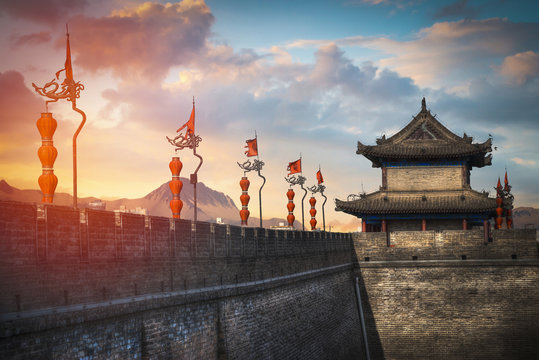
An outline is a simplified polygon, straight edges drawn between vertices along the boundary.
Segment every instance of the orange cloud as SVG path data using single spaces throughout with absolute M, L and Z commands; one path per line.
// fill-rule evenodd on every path
M 37 22 L 54 23 L 65 20 L 70 15 L 76 13 L 85 8 L 87 4 L 87 0 L 25 0 L 23 1 L 3 1 L 0 9 L 0 13 L 7 13 L 15 17 L 29 20 Z
M 494 68 L 510 82 L 522 85 L 532 78 L 536 77 L 539 73 L 539 54 L 532 51 L 528 51 L 520 53 L 505 58 L 501 66 Z
M 70 21 L 71 42 L 72 50 L 77 56 L 76 64 L 92 71 L 106 70 L 110 69 L 125 81 L 150 80 L 162 80 L 171 66 L 186 65 L 204 55 L 206 44 L 214 18 L 204 1 L 185 0 L 174 4 L 145 3 L 136 7 L 115 11 L 110 16 L 99 18 L 79 16 Z
M 51 41 L 51 33 L 43 31 L 45 32 L 34 33 L 26 35 L 17 36 L 17 35 L 12 36 L 11 41 L 12 45 L 16 46 L 27 45 L 37 45 L 49 42 Z
M 31 127 L 35 127 L 35 121 L 39 116 L 40 112 L 44 110 L 43 102 L 25 86 L 23 76 L 19 72 L 13 71 L 7 71 L 0 74 L 0 107 L 2 110 L 2 116 L 0 116 L 0 123 L 3 135 L 14 132 L 21 133 L 21 127 L 25 132 Z M 28 119 L 33 119 L 33 122 Z

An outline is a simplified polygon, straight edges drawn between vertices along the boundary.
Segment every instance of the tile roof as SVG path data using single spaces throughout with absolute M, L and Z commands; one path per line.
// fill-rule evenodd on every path
M 358 199 L 347 201 L 342 201 L 336 198 L 336 210 L 358 216 L 362 214 L 366 215 L 401 214 L 437 214 L 491 212 L 496 211 L 496 198 L 489 198 L 487 193 L 482 193 L 469 189 L 463 189 L 461 190 L 427 191 L 379 191 L 362 196 Z
M 377 144 L 372 146 L 365 145 L 358 141 L 357 154 L 363 155 L 373 162 L 373 166 L 380 167 L 382 160 L 400 160 L 404 159 L 414 161 L 440 159 L 457 159 L 468 158 L 472 166 L 480 167 L 491 164 L 491 155 L 484 156 L 492 150 L 492 138 L 482 143 L 472 143 L 473 139 L 465 134 L 461 137 L 453 133 L 443 125 L 427 110 L 424 98 L 423 98 L 421 111 L 416 115 L 412 121 L 396 134 L 386 139 L 385 135 L 381 138 L 376 140 Z

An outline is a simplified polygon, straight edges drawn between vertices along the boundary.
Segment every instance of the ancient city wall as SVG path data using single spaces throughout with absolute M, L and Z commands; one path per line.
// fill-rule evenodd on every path
M 538 248 L 535 238 L 535 229 L 495 230 L 491 233 L 490 241 L 485 242 L 483 230 L 475 229 L 473 230 L 413 231 L 355 233 L 353 239 L 356 257 L 360 261 L 422 260 L 508 259 L 538 259 Z M 388 238 L 390 246 L 387 246 Z
M 407 166 L 403 167 L 387 167 L 387 189 L 394 191 L 404 191 L 415 190 L 419 191 L 430 190 L 455 190 L 462 189 L 465 182 L 463 179 L 464 173 L 461 166 Z
M 492 235 L 492 241 L 485 244 L 482 231 L 469 230 L 465 231 L 418 231 L 389 233 L 390 245 L 388 248 L 386 233 L 366 233 L 354 234 L 354 244 L 358 262 L 358 275 L 361 281 L 368 333 L 373 335 L 369 343 L 374 358 L 403 359 L 528 359 L 539 357 L 539 346 L 536 340 L 539 336 L 539 263 L 535 238 L 535 230 L 495 230 Z
M 257 229 L 98 211 L 76 211 L 70 208 L 0 201 L 0 358 L 86 358 L 90 359 L 127 358 L 198 358 L 365 359 L 354 279 L 358 277 L 371 359 L 435 358 L 452 359 L 492 359 L 539 358 L 539 306 L 539 262 L 534 230 L 497 230 L 486 244 L 482 231 L 418 231 L 345 234 Z
M 346 359 L 360 350 L 357 304 L 354 299 L 350 234 L 257 229 L 90 210 L 79 211 L 64 207 L 7 202 L 0 203 L 0 357 L 5 358 L 201 358 L 249 358 L 253 356 L 265 358 L 278 354 L 280 358 L 326 358 L 335 354 Z

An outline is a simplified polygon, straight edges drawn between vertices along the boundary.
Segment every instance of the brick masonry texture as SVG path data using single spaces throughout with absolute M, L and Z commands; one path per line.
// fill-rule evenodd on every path
M 387 189 L 395 191 L 404 190 L 415 190 L 419 191 L 426 190 L 455 190 L 463 188 L 463 174 L 462 167 L 458 166 L 442 167 L 444 166 L 421 166 L 419 167 L 410 166 L 406 167 L 393 167 L 387 168 Z
M 539 307 L 537 303 L 539 296 L 539 274 L 537 262 L 485 261 L 467 261 L 462 263 L 434 262 L 427 264 L 420 262 L 377 262 L 361 264 L 359 271 L 365 294 L 366 322 L 373 339 L 369 344 L 373 358 L 402 359 L 539 359 L 539 324 Z
M 313 233 L 247 228 L 91 210 L 80 211 L 65 207 L 0 202 L 0 358 L 106 359 L 111 358 L 187 358 L 198 359 L 217 358 L 244 359 L 257 354 L 264 358 L 278 353 L 280 358 L 328 358 L 335 354 L 342 358 L 352 358 L 361 345 L 357 340 L 359 319 L 352 286 L 351 235 L 335 233 Z M 315 271 L 317 276 L 297 276 Z M 324 271 L 338 266 L 340 270 Z M 232 290 L 221 290 L 231 285 Z
M 245 228 L 165 218 L 0 201 L 0 358 L 101 359 L 117 358 L 166 359 L 186 358 L 193 359 L 365 359 L 354 280 L 358 276 L 367 329 L 367 336 L 373 359 L 510 359 L 539 358 L 539 306 L 539 264 L 535 232 L 530 230 L 495 230 L 490 241 L 485 244 L 482 231 L 408 231 L 346 234 Z

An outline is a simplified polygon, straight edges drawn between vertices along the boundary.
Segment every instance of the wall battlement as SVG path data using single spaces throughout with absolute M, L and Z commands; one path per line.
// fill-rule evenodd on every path
M 0 201 L 0 357 L 14 359 L 39 358 L 194 358 L 365 359 L 355 280 L 359 280 L 371 358 L 409 358 L 480 359 L 537 358 L 539 350 L 536 340 L 539 335 L 539 262 L 535 232 L 531 230 L 499 230 L 492 233 L 492 241 L 485 244 L 482 231 L 406 231 L 389 233 L 390 247 L 385 233 L 362 233 L 348 234 L 257 229 L 148 216 Z
M 485 244 L 483 230 L 472 230 L 415 231 L 381 232 L 356 233 L 352 235 L 356 254 L 358 261 L 428 260 L 504 259 L 538 259 L 538 248 L 535 229 L 503 230 L 494 230 L 490 241 Z M 389 246 L 387 246 L 389 236 Z
M 252 281 L 351 262 L 351 234 L 319 232 L 284 231 L 214 224 L 185 220 L 92 210 L 77 210 L 67 207 L 0 201 L 0 289 L 0 309 L 1 313 L 93 302 L 146 294 Z

